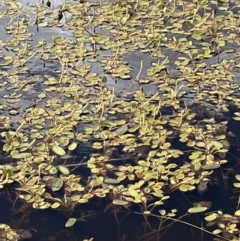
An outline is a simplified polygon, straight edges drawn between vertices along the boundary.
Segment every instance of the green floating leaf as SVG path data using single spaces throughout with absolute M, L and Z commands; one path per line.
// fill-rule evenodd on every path
M 103 146 L 101 142 L 96 142 L 94 143 L 93 144 L 93 148 L 98 149 L 102 149 Z
M 109 184 L 117 184 L 121 182 L 120 180 L 111 178 L 106 178 L 104 181 L 104 183 Z
M 61 204 L 58 202 L 54 202 L 51 206 L 52 209 L 54 209 L 58 208 Z
M 149 211 L 144 211 L 143 214 L 146 215 L 150 215 L 152 213 Z
M 220 164 L 212 164 L 208 165 L 203 165 L 201 168 L 205 170 L 209 170 L 216 169 L 220 167 Z
M 159 211 L 160 215 L 162 215 L 162 216 L 166 215 L 166 211 L 162 209 L 160 210 Z
M 128 125 L 124 125 L 122 126 L 115 131 L 115 133 L 118 135 L 116 136 L 121 136 L 125 134 L 126 133 L 128 129 Z
M 68 150 L 71 151 L 75 150 L 78 144 L 76 143 L 78 142 L 74 142 L 72 143 L 68 146 Z
M 112 203 L 115 205 L 118 205 L 123 206 L 129 204 L 129 202 L 124 200 L 119 199 L 115 199 L 115 201 L 114 199 Z
M 234 187 L 239 188 L 240 188 L 240 183 L 233 183 Z
M 96 176 L 96 181 L 98 184 L 102 184 L 103 183 L 103 179 L 105 179 L 101 176 L 97 177 Z
M 240 181 L 240 175 L 238 174 L 234 176 L 236 177 L 235 178 L 239 181 Z
M 240 214 L 240 210 L 238 210 L 235 212 L 235 216 L 238 216 L 239 218 Z
M 9 176 L 11 176 L 13 171 L 13 169 L 5 169 L 3 173 L 6 178 L 7 174 Z
M 43 91 L 43 93 L 40 93 L 38 96 L 38 98 L 42 99 L 46 97 L 46 95 Z
M 223 145 L 221 142 L 216 141 L 212 141 L 211 144 L 217 148 L 220 149 L 224 146 Z
M 138 194 L 138 193 L 135 189 L 131 188 L 128 188 L 128 192 L 132 197 L 136 197 Z
M 208 208 L 206 207 L 193 207 L 187 210 L 189 211 L 187 212 L 192 213 L 198 213 L 206 211 Z
M 217 229 L 212 232 L 214 235 L 217 235 L 221 233 L 222 231 L 219 229 Z
M 14 158 L 17 159 L 22 159 L 31 157 L 33 155 L 30 153 L 19 153 L 11 156 Z
M 203 152 L 199 151 L 196 151 L 192 152 L 192 154 L 188 157 L 192 160 L 193 160 L 197 158 L 201 155 L 202 155 Z
M 61 156 L 66 154 L 65 150 L 60 147 L 61 146 L 56 145 L 52 147 L 52 149 L 57 155 Z
M 59 171 L 63 173 L 65 175 L 69 175 L 70 173 L 70 172 L 68 168 L 62 165 L 59 165 L 58 167 Z
M 52 191 L 57 191 L 61 189 L 63 185 L 63 180 L 59 178 L 57 178 L 53 180 L 52 185 Z
M 1 63 L 0 62 L 0 66 L 5 66 L 11 64 L 13 61 L 13 59 L 9 59 L 5 60 L 5 62 Z
M 44 27 L 48 26 L 48 22 L 42 22 L 37 25 L 40 27 Z
M 187 25 L 188 25 L 189 29 L 191 29 L 195 26 L 189 21 L 186 21 Z
M 201 147 L 205 147 L 205 143 L 201 141 L 200 141 L 196 143 L 196 146 Z
M 105 83 L 107 82 L 107 77 L 105 76 L 102 77 L 102 82 Z
M 185 192 L 190 191 L 195 189 L 195 186 L 186 184 L 181 184 L 179 187 L 179 189 L 183 192 Z
M 218 216 L 216 213 L 213 213 L 205 217 L 205 220 L 209 222 L 211 222 L 215 220 Z
M 49 170 L 49 173 L 53 175 L 55 175 L 57 172 L 58 171 L 56 167 L 52 166 Z
M 77 219 L 75 218 L 69 218 L 67 222 L 65 223 L 65 227 L 70 227 L 74 225 L 76 223 Z
M 240 112 L 236 112 L 234 113 L 235 115 L 240 117 Z

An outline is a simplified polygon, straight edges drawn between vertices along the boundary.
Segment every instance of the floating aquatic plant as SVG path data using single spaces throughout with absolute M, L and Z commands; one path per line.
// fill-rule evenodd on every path
M 230 108 L 239 109 L 238 83 L 236 77 L 238 69 L 239 52 L 235 49 L 239 44 L 238 35 L 239 25 L 234 3 L 199 0 L 192 3 L 181 1 L 166 2 L 158 1 L 99 2 L 71 1 L 60 4 L 48 1 L 26 5 L 18 1 L 6 0 L 1 8 L 0 17 L 5 22 L 6 40 L 1 41 L 2 52 L 0 60 L 1 74 L 4 80 L 1 84 L 2 97 L 0 106 L 1 114 L 1 134 L 4 143 L 3 152 L 14 160 L 10 166 L 2 165 L 0 169 L 0 188 L 15 182 L 19 185 L 16 189 L 20 197 L 37 209 L 63 209 L 71 211 L 77 206 L 90 202 L 95 198 L 104 198 L 110 201 L 110 207 L 127 208 L 131 205 L 138 205 L 146 216 L 170 199 L 173 191 L 187 192 L 197 189 L 201 194 L 206 190 L 214 172 L 221 168 L 227 161 L 226 155 L 230 148 L 228 121 L 232 119 L 229 113 Z M 208 206 L 193 206 L 188 209 L 189 213 L 205 212 Z M 80 219 L 70 217 L 64 226 L 69 227 Z M 214 233 L 235 232 L 236 226 L 232 226 Z M 53 32 L 44 39 L 38 36 L 38 32 L 44 36 L 50 28 Z M 84 147 L 89 148 L 85 158 L 80 159 Z M 173 144 L 177 139 L 182 143 L 181 148 Z M 239 112 L 235 111 L 234 120 L 239 121 Z M 89 176 L 82 174 L 81 169 L 86 168 Z M 168 217 L 176 216 L 175 212 L 169 212 Z M 234 186 L 239 188 L 239 183 L 235 181 Z M 65 31 L 73 34 L 64 36 Z M 42 71 L 35 70 L 37 65 Z M 161 210 L 162 217 L 167 215 Z M 55 34 L 55 30 L 62 32 Z

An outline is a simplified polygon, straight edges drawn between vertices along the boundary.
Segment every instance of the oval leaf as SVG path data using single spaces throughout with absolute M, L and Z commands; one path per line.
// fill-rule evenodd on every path
M 31 157 L 33 155 L 30 153 L 25 152 L 27 153 L 19 153 L 11 156 L 14 158 L 17 159 L 22 159 Z
M 238 210 L 235 212 L 235 216 L 238 216 L 239 218 L 240 214 L 240 210 Z
M 70 173 L 70 172 L 68 168 L 62 165 L 59 165 L 58 168 L 61 173 L 65 175 L 69 175 Z
M 52 149 L 56 154 L 61 156 L 66 154 L 65 150 L 63 149 L 59 146 L 56 145 L 52 147 Z
M 116 199 L 115 200 L 114 199 L 112 203 L 115 205 L 118 205 L 123 206 L 128 204 L 129 202 L 124 200 Z
M 239 188 L 240 188 L 240 183 L 233 183 L 234 187 Z
M 221 233 L 222 231 L 219 229 L 217 229 L 212 232 L 214 235 L 217 235 Z
M 211 222 L 215 220 L 218 216 L 216 213 L 213 213 L 205 217 L 205 219 L 207 222 Z
M 122 126 L 115 131 L 115 133 L 118 135 L 116 136 L 121 136 L 125 134 L 126 133 L 128 129 L 128 125 L 124 125 Z
M 202 169 L 207 170 L 211 170 L 216 169 L 220 167 L 220 164 L 211 164 L 209 165 L 204 165 L 203 164 Z
M 109 184 L 117 184 L 121 182 L 120 180 L 111 178 L 106 178 L 104 181 L 104 183 Z
M 58 208 L 61 204 L 58 202 L 54 202 L 51 206 L 52 209 L 54 209 Z
M 73 226 L 76 222 L 77 221 L 76 218 L 69 218 L 67 222 L 65 223 L 65 227 L 69 227 Z
M 52 191 L 57 191 L 61 189 L 63 185 L 63 180 L 59 178 L 57 178 L 53 180 L 52 185 Z
M 192 213 L 198 213 L 206 211 L 208 208 L 206 207 L 193 207 L 187 210 L 189 211 L 187 212 Z
M 72 151 L 76 149 L 77 145 L 77 144 L 78 143 L 74 142 L 72 143 L 68 146 L 68 150 Z

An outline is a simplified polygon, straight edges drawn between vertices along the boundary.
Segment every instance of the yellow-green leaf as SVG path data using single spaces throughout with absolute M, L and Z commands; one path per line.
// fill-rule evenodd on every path
M 57 155 L 62 156 L 66 154 L 65 150 L 59 146 L 58 145 L 54 145 L 52 148 L 52 149 Z

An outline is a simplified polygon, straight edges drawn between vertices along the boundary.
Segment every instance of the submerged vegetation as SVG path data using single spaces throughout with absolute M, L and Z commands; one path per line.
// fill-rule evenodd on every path
M 185 1 L 142 0 L 114 1 L 66 1 L 62 3 L 38 1 L 29 3 L 18 1 L 4 0 L 1 7 L 0 16 L 6 32 L 2 37 L 0 66 L 1 74 L 1 134 L 3 145 L 0 169 L 0 187 L 14 187 L 17 197 L 37 209 L 57 209 L 67 213 L 66 228 L 85 218 L 76 216 L 74 210 L 83 204 L 105 200 L 105 211 L 113 211 L 118 225 L 118 239 L 122 240 L 117 212 L 124 209 L 130 212 L 137 206 L 145 221 L 144 234 L 139 240 L 151 240 L 154 236 L 157 241 L 173 222 L 186 223 L 182 219 L 185 215 L 205 212 L 206 227 L 214 225 L 215 229 L 198 227 L 202 231 L 211 233 L 221 240 L 237 240 L 239 232 L 240 210 L 236 206 L 236 212 L 230 215 L 220 211 L 209 212 L 211 202 L 202 201 L 197 203 L 191 202 L 183 217 L 177 213 L 177 206 L 168 211 L 164 203 L 170 203 L 172 195 L 176 190 L 185 196 L 195 190 L 202 195 L 213 182 L 217 172 L 227 177 L 228 156 L 230 147 L 238 144 L 238 134 L 229 128 L 229 122 L 240 121 L 239 100 L 239 53 L 240 7 L 238 1 L 209 1 L 205 0 Z M 160 223 L 158 229 L 151 230 L 148 217 L 157 217 Z M 236 175 L 236 181 L 230 186 L 240 188 L 240 176 Z M 9 235 L 6 240 L 17 240 L 21 238 Z M 7 225 L 4 230 L 12 231 Z

